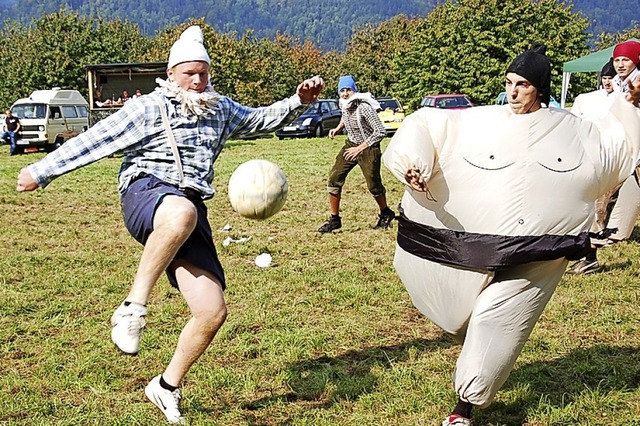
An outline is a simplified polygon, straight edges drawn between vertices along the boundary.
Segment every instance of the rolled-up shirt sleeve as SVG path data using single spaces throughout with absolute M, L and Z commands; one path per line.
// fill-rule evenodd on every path
M 294 119 L 301 114 L 302 110 L 300 97 L 297 94 L 290 97 L 274 103 L 266 107 L 252 108 L 244 106 L 234 101 L 230 101 L 232 106 L 230 116 L 230 137 L 234 137 L 245 136 L 253 134 L 267 133 L 275 130 Z

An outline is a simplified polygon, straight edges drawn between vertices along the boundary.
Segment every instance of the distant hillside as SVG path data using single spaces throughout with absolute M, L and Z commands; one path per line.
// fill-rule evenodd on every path
M 621 31 L 636 26 L 640 25 L 640 0 L 609 0 L 605 1 L 599 0 L 573 0 L 574 10 L 582 11 L 591 21 L 591 27 L 587 30 L 591 33 L 596 35 L 605 32 L 612 33 Z
M 351 37 L 354 29 L 367 23 L 378 23 L 400 14 L 411 16 L 426 16 L 440 0 L 324 0 L 320 1 L 292 0 L 143 0 L 136 1 L 123 0 L 0 0 L 0 13 L 3 21 L 8 18 L 26 24 L 33 18 L 66 7 L 83 15 L 110 19 L 119 18 L 137 23 L 145 34 L 152 35 L 158 30 L 196 18 L 204 17 L 208 23 L 222 33 L 235 32 L 242 34 L 251 29 L 257 37 L 271 37 L 280 32 L 299 39 L 308 39 L 324 50 L 344 50 L 347 42 Z M 638 24 L 640 5 L 640 0 L 573 0 L 574 10 L 581 10 L 592 22 L 591 31 L 596 34 L 602 32 L 617 32 Z

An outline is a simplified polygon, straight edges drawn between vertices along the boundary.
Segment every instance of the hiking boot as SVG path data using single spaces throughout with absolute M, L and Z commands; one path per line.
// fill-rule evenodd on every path
M 379 218 L 377 223 L 374 228 L 375 229 L 386 229 L 390 227 L 391 223 L 394 219 L 395 218 L 395 214 L 392 210 L 387 208 L 387 209 L 379 214 Z
M 145 394 L 149 400 L 155 404 L 163 413 L 166 416 L 168 423 L 181 425 L 185 423 L 185 420 L 182 416 L 179 409 L 179 402 L 181 398 L 180 390 L 178 389 L 171 391 L 164 388 L 160 385 L 160 374 L 151 380 L 145 389 Z
M 336 216 L 338 217 L 332 215 L 318 230 L 318 232 L 323 233 L 327 233 L 341 228 L 342 227 L 341 220 L 340 216 Z
M 598 272 L 601 270 L 601 266 L 599 265 L 598 261 L 591 261 L 584 259 L 574 263 L 565 273 L 570 275 L 589 274 Z
M 472 426 L 472 421 L 459 415 L 456 414 L 448 416 L 442 423 L 441 426 L 448 426 L 452 425 L 463 426 Z
M 116 310 L 111 318 L 111 322 L 112 326 L 111 335 L 112 340 L 117 347 L 124 353 L 132 355 L 136 355 L 139 349 L 140 337 L 142 330 L 146 324 L 144 317 L 147 313 L 146 307 L 136 303 L 130 303 L 127 307 L 123 302 Z

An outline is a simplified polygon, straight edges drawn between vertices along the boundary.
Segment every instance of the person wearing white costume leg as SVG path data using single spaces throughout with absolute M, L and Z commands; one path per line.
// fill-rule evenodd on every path
M 397 272 L 417 309 L 463 345 L 454 371 L 454 386 L 459 398 L 458 403 L 441 425 L 471 425 L 472 407 L 488 407 L 505 381 L 540 315 L 553 293 L 565 270 L 569 259 L 580 259 L 589 245 L 588 231 L 593 221 L 596 199 L 632 174 L 640 151 L 640 111 L 636 107 L 640 98 L 640 80 L 632 82 L 628 96 L 620 95 L 612 104 L 608 115 L 597 123 L 583 120 L 564 110 L 549 108 L 551 66 L 542 44 L 513 59 L 505 74 L 505 86 L 510 105 L 478 107 L 457 111 L 423 108 L 407 117 L 383 154 L 384 165 L 406 186 L 398 219 L 398 235 L 394 263 Z
M 597 251 L 599 247 L 608 246 L 628 239 L 631 235 L 640 211 L 640 188 L 637 172 L 626 179 L 622 185 L 596 201 L 596 220 L 592 229 L 600 233 L 599 238 L 592 239 L 592 248 L 585 258 L 575 263 L 567 270 L 567 274 L 587 274 L 600 271 L 601 266 L 597 259 Z M 615 92 L 627 93 L 629 89 L 628 81 L 632 81 L 640 76 L 638 69 L 640 62 L 640 44 L 632 39 L 618 44 L 614 47 L 613 56 L 610 61 L 601 72 L 604 84 L 606 75 L 612 75 L 611 84 L 611 89 L 607 89 L 608 94 L 603 94 L 604 90 L 578 95 L 570 111 L 581 118 L 592 120 L 602 117 L 607 111 L 612 98 L 609 94 Z

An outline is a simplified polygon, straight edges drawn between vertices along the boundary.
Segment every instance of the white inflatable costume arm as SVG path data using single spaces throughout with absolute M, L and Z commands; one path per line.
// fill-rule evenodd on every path
M 409 185 L 405 176 L 409 173 L 417 177 L 419 175 L 422 181 L 426 184 L 434 172 L 436 165 L 439 150 L 446 137 L 447 113 L 427 108 L 422 108 L 405 119 L 383 154 L 383 160 L 385 165 L 395 177 L 405 184 Z
M 609 113 L 606 117 L 594 121 L 600 132 L 601 141 L 600 148 L 600 157 L 605 171 L 604 176 L 611 176 L 612 182 L 600 182 L 609 189 L 624 181 L 628 177 L 632 175 L 640 159 L 640 110 L 625 100 L 620 94 L 612 103 Z

